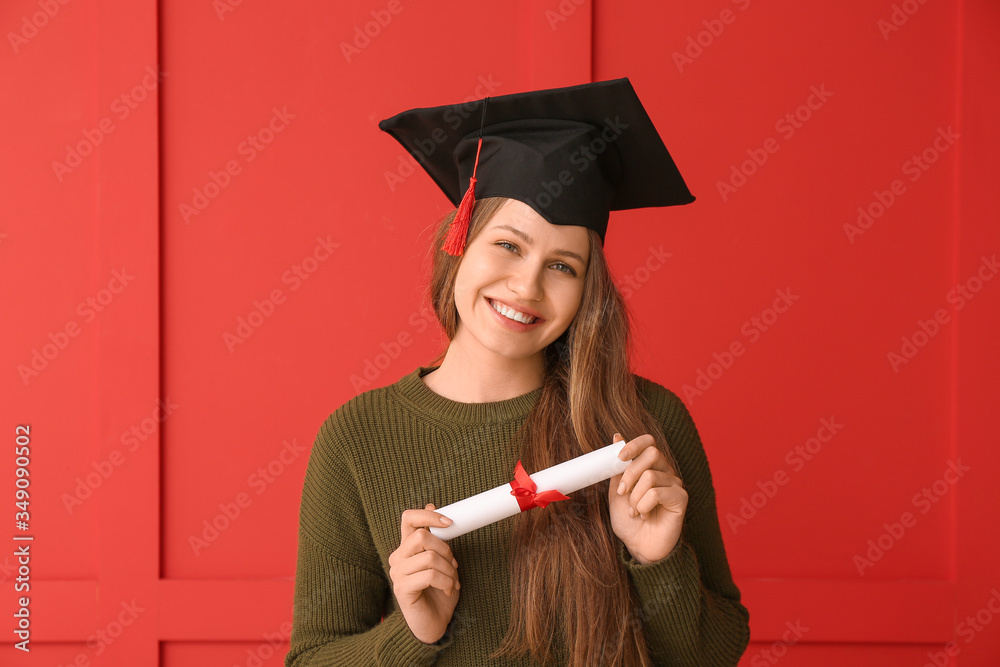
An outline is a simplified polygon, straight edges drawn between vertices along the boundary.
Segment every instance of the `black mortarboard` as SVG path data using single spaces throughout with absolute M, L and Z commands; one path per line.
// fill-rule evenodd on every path
M 516 199 L 529 205 L 551 224 L 581 225 L 598 231 L 603 242 L 611 210 L 686 204 L 695 201 L 627 77 L 581 85 L 497 96 L 460 104 L 408 110 L 380 122 L 378 127 L 392 135 L 413 155 L 459 210 L 444 249 L 452 254 L 462 255 L 473 199 L 497 196 Z

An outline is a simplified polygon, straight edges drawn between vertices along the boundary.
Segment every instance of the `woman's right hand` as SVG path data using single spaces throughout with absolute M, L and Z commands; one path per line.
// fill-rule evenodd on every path
M 434 505 L 429 503 L 423 510 L 415 509 L 405 510 L 401 515 L 401 544 L 389 557 L 389 575 L 393 585 L 393 591 L 405 620 L 412 633 L 423 642 L 429 644 L 435 643 L 444 635 L 458 601 L 459 584 L 456 561 L 448 545 L 429 531 L 428 527 L 450 525 L 451 520 L 433 511 Z

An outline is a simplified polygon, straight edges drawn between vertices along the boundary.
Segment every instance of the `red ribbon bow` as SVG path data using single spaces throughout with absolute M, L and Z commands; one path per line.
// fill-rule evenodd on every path
M 552 490 L 536 493 L 537 486 L 525 470 L 519 460 L 516 465 L 514 473 L 514 479 L 509 483 L 512 489 L 511 493 L 516 499 L 521 511 L 525 511 L 535 507 L 545 508 L 549 503 L 570 498 L 557 490 Z

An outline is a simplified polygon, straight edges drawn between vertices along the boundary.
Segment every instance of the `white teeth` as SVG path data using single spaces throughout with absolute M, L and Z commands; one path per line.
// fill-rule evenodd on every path
M 536 318 L 527 315 L 494 301 L 489 301 L 495 310 L 508 318 L 526 324 L 531 324 Z

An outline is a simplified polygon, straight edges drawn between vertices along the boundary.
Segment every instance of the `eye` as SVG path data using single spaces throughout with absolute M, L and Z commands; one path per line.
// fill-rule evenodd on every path
M 564 267 L 558 270 L 573 276 L 577 275 L 575 270 L 570 266 L 566 264 L 562 263 L 558 263 L 553 266 Z
M 573 267 L 562 262 L 558 262 L 552 265 L 558 271 L 576 277 L 577 273 Z M 511 242 L 504 240 L 494 242 L 494 245 L 504 248 L 512 252 L 518 253 L 519 249 L 517 245 Z

